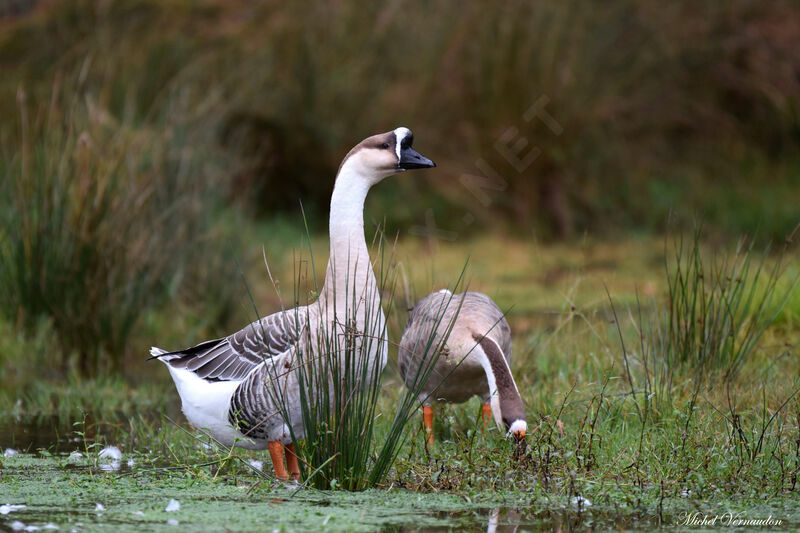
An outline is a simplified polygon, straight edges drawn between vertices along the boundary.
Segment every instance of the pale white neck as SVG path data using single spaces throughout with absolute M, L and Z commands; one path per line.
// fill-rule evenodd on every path
M 375 280 L 365 240 L 363 216 L 365 199 L 372 181 L 358 169 L 358 165 L 351 165 L 345 162 L 337 178 L 331 200 L 329 225 L 330 239 L 330 255 L 321 297 L 327 306 L 336 304 L 336 315 L 342 315 L 349 305 L 351 308 L 354 294 L 362 295 L 366 289 L 374 293 Z
M 348 172 L 348 167 L 343 167 L 336 181 L 331 199 L 329 225 L 332 255 L 335 251 L 342 251 L 342 247 L 347 248 L 348 244 L 358 244 L 366 248 L 364 233 L 363 215 L 365 198 L 369 190 L 369 182 L 356 172 Z

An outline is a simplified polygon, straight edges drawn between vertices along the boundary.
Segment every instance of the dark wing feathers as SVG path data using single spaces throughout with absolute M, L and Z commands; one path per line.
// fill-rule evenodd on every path
M 223 381 L 242 380 L 255 368 L 265 361 L 285 352 L 296 343 L 307 319 L 302 312 L 279 312 L 252 323 L 241 330 L 225 338 L 207 341 L 188 349 L 158 356 L 163 360 L 175 368 L 188 369 L 207 381 Z

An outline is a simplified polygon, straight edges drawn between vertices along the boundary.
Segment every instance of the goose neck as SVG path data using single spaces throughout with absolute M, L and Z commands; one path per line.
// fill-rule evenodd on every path
M 526 417 L 523 404 L 506 359 L 498 344 L 488 336 L 474 335 L 473 337 L 479 344 L 482 353 L 481 362 L 487 377 L 491 398 L 491 404 L 493 415 L 498 425 L 508 428 L 518 421 L 525 421 Z
M 365 199 L 370 187 L 369 179 L 345 165 L 337 178 L 331 200 L 329 225 L 330 239 L 330 256 L 326 273 L 323 297 L 329 302 L 334 301 L 337 309 L 336 314 L 340 314 L 347 306 L 348 300 L 352 300 L 356 288 L 362 291 L 370 281 L 375 283 L 364 235 L 363 211 Z
M 337 251 L 350 244 L 364 244 L 363 223 L 364 202 L 369 189 L 368 182 L 356 174 L 352 173 L 347 173 L 343 171 L 337 179 L 331 199 L 329 225 L 332 252 Z

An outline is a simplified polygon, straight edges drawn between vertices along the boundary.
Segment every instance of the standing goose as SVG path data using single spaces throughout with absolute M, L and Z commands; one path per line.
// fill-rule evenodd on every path
M 477 292 L 467 292 L 455 295 L 446 289 L 424 297 L 412 308 L 399 348 L 399 370 L 407 386 L 412 387 L 418 373 L 422 359 L 427 347 L 440 347 L 440 353 L 418 398 L 423 405 L 423 417 L 429 444 L 433 444 L 433 410 L 431 404 L 433 400 L 451 403 L 463 403 L 476 394 L 482 398 L 484 423 L 493 415 L 497 425 L 521 440 L 527 431 L 526 415 L 517 387 L 509 368 L 512 351 L 510 329 L 502 311 L 488 296 Z
M 385 319 L 380 302 L 380 297 L 365 241 L 363 219 L 364 202 L 370 188 L 388 176 L 407 170 L 434 167 L 434 163 L 412 149 L 413 135 L 409 129 L 400 127 L 392 131 L 367 138 L 353 148 L 340 164 L 331 200 L 329 227 L 330 235 L 330 256 L 320 297 L 312 304 L 278 312 L 256 321 L 230 336 L 204 342 L 188 349 L 170 352 L 153 347 L 150 354 L 167 365 L 182 401 L 182 409 L 189 422 L 225 445 L 254 449 L 269 449 L 276 477 L 299 479 L 299 469 L 289 426 L 297 439 L 305 436 L 299 402 L 298 378 L 294 363 L 298 351 L 309 355 L 309 360 L 317 360 L 324 344 L 318 340 L 343 334 L 345 326 L 359 333 L 357 343 L 366 343 L 369 359 L 384 368 L 387 354 Z M 283 411 L 274 391 L 279 391 L 285 406 Z M 283 465 L 285 451 L 289 473 Z M 288 411 L 288 421 L 281 415 Z

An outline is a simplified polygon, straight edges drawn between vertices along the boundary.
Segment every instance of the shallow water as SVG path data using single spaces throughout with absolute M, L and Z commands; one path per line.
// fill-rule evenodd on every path
M 623 515 L 601 510 L 588 512 L 565 508 L 552 510 L 466 503 L 462 498 L 444 494 L 422 494 L 404 491 L 368 491 L 361 493 L 302 491 L 296 493 L 294 486 L 275 485 L 249 493 L 247 484 L 224 484 L 155 476 L 146 471 L 136 473 L 136 466 L 124 472 L 100 472 L 81 462 L 72 464 L 65 455 L 45 457 L 35 454 L 21 454 L 7 459 L 3 467 L 4 483 L 0 484 L 0 501 L 19 506 L 0 518 L 0 530 L 8 531 L 22 527 L 42 528 L 49 526 L 65 531 L 104 531 L 111 527 L 116 531 L 241 531 L 278 529 L 284 531 L 331 530 L 422 532 L 467 531 L 506 532 L 541 530 L 556 531 L 622 529 L 652 529 L 658 522 L 635 515 Z
M 441 517 L 447 519 L 448 525 L 417 528 L 412 524 L 398 528 L 397 531 L 434 532 L 452 531 L 455 527 L 458 530 L 492 533 L 526 531 L 623 530 L 651 530 L 660 526 L 657 517 L 642 520 L 640 516 L 616 514 L 612 512 L 580 512 L 571 509 L 551 510 L 542 510 L 501 507 L 494 507 L 442 513 Z
M 0 505 L 7 505 L 8 514 L 0 514 L 0 530 L 9 531 L 21 527 L 57 527 L 62 531 L 107 531 L 110 526 L 116 531 L 243 531 L 260 530 L 301 531 L 382 531 L 423 532 L 472 531 L 477 532 L 647 530 L 678 523 L 674 502 L 666 507 L 672 510 L 659 516 L 655 509 L 632 510 L 594 504 L 584 510 L 564 501 L 532 500 L 521 495 L 482 494 L 471 503 L 463 496 L 442 493 L 426 494 L 401 490 L 374 490 L 357 493 L 296 490 L 296 486 L 266 483 L 256 486 L 253 479 L 211 481 L 205 476 L 193 477 L 182 472 L 160 473 L 149 467 L 127 466 L 118 471 L 105 472 L 80 459 L 72 462 L 66 454 L 48 455 L 22 453 L 2 460 L 0 490 Z M 785 521 L 776 530 L 796 530 L 800 522 L 788 501 L 785 506 L 760 509 L 755 515 L 778 517 Z M 683 502 L 688 511 L 697 503 Z
M 130 418 L 126 412 L 107 413 L 102 419 L 90 413 L 75 418 L 69 419 L 53 415 L 42 415 L 13 417 L 0 415 L 0 451 L 10 448 L 20 451 L 33 451 L 44 449 L 52 453 L 66 453 L 83 448 L 84 441 L 93 442 L 97 441 L 118 442 L 130 436 L 129 428 Z M 149 424 L 162 420 L 164 413 L 146 411 L 137 414 L 136 422 Z M 176 406 L 165 414 L 171 418 L 183 422 L 183 415 Z
M 20 418 L 0 417 L 0 445 L 1 449 L 11 448 L 20 451 L 33 451 L 39 449 L 48 449 L 54 452 L 65 452 L 76 448 L 82 439 L 74 433 L 75 428 L 72 423 L 61 421 L 56 417 L 44 416 L 33 418 Z
M 163 463 L 143 461 L 143 456 L 127 452 L 123 445 L 119 458 L 113 450 L 105 461 L 98 460 L 99 447 L 87 453 L 74 425 L 47 418 L 32 420 L 0 420 L 0 451 L 10 447 L 22 453 L 0 458 L 0 531 L 53 527 L 61 531 L 146 531 L 244 531 L 277 529 L 283 531 L 417 531 L 422 532 L 473 531 L 477 532 L 643 530 L 676 525 L 681 514 L 710 506 L 706 503 L 675 499 L 666 502 L 661 513 L 654 505 L 630 507 L 606 498 L 602 502 L 568 501 L 549 494 L 487 493 L 465 495 L 450 493 L 423 493 L 400 490 L 373 490 L 360 493 L 312 491 L 273 482 L 248 472 L 216 478 L 206 470 L 159 468 Z M 772 516 L 784 520 L 778 530 L 796 530 L 800 524 L 796 498 L 747 512 L 753 517 Z M 98 424 L 87 419 L 86 436 L 102 435 L 105 439 L 126 438 L 122 422 Z M 179 511 L 167 511 L 173 498 L 179 503 Z M 79 449 L 82 455 L 69 455 Z

